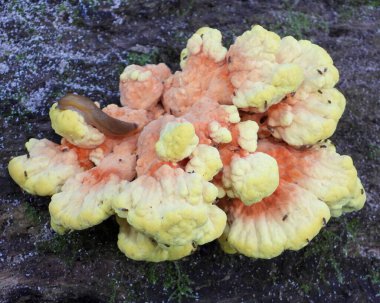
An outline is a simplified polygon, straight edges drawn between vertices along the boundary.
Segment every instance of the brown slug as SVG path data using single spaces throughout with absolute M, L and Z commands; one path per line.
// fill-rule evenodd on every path
M 87 123 L 96 128 L 101 132 L 107 136 L 120 136 L 133 135 L 137 130 L 139 126 L 135 123 L 130 123 L 119 120 L 112 117 L 103 112 L 101 109 L 96 106 L 94 102 L 85 96 L 77 95 L 70 93 L 61 98 L 58 102 L 58 108 L 61 110 L 67 110 L 67 109 L 76 111 L 82 115 Z

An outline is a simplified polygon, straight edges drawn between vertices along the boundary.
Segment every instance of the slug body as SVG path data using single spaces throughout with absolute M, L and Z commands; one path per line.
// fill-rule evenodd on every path
M 97 107 L 93 101 L 88 98 L 84 96 L 72 94 L 71 93 L 66 95 L 58 101 L 58 108 L 61 110 L 73 110 L 79 112 L 84 118 L 86 122 L 96 128 L 101 132 L 107 136 L 116 137 L 124 136 L 129 135 L 135 134 L 139 126 L 135 123 L 130 123 L 119 120 L 112 117 L 103 112 L 100 108 Z

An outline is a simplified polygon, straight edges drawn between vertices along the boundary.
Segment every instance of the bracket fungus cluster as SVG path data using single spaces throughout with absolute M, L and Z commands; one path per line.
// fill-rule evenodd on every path
M 226 253 L 238 253 L 255 258 L 273 258 L 288 249 L 297 250 L 308 244 L 331 218 L 362 208 L 366 198 L 351 157 L 339 155 L 328 138 L 333 134 L 345 107 L 345 97 L 334 87 L 340 77 L 328 52 L 311 42 L 290 37 L 281 38 L 276 34 L 256 25 L 238 37 L 228 50 L 223 46 L 221 33 L 217 29 L 201 28 L 191 37 L 181 55 L 181 70 L 173 74 L 165 64 L 126 67 L 120 78 L 121 108 L 113 103 L 102 109 L 86 97 L 70 94 L 61 99 L 51 107 L 50 114 L 53 130 L 63 138 L 59 145 L 46 139 L 31 139 L 26 143 L 27 155 L 15 157 L 9 162 L 9 173 L 16 183 L 31 195 L 52 196 L 49 206 L 52 228 L 58 233 L 89 228 L 115 215 L 120 228 L 117 247 L 129 258 L 154 262 L 179 259 L 193 253 L 198 246 L 217 239 Z

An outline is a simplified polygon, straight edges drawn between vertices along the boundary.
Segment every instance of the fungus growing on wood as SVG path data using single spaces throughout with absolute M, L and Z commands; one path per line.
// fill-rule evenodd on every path
M 51 107 L 50 114 L 53 129 L 63 137 L 60 145 L 44 139 L 31 139 L 26 145 L 29 154 L 16 157 L 9 162 L 9 173 L 18 185 L 31 194 L 53 196 L 49 207 L 52 228 L 59 233 L 89 228 L 116 214 L 120 229 L 117 243 L 120 249 L 128 258 L 156 262 L 179 259 L 192 253 L 195 248 L 218 238 L 223 250 L 228 253 L 239 253 L 256 258 L 273 258 L 288 249 L 297 250 L 307 245 L 330 219 L 363 207 L 366 195 L 350 156 L 340 156 L 328 138 L 333 134 L 345 107 L 345 97 L 334 87 L 340 77 L 327 51 L 309 41 L 279 36 L 259 26 L 242 34 L 228 50 L 223 46 L 221 33 L 217 29 L 201 28 L 191 37 L 181 55 L 181 70 L 172 74 L 165 64 L 126 67 L 120 78 L 121 107 L 111 104 L 102 109 L 86 97 L 68 94 Z

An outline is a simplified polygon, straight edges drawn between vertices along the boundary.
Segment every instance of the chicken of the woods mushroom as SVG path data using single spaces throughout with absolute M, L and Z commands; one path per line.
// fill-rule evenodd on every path
M 228 49 L 222 45 L 222 32 L 205 26 L 191 36 L 180 56 L 181 70 L 174 73 L 163 63 L 127 66 L 120 76 L 120 106 L 110 104 L 102 109 L 88 98 L 75 94 L 68 94 L 52 105 L 49 113 L 52 127 L 62 138 L 60 144 L 44 139 L 30 139 L 26 144 L 27 154 L 12 158 L 8 166 L 10 175 L 19 186 L 31 195 L 52 196 L 48 207 L 51 217 L 51 228 L 60 234 L 92 227 L 113 216 L 120 226 L 117 244 L 121 251 L 130 259 L 154 262 L 179 259 L 194 253 L 199 246 L 217 239 L 225 253 L 238 253 L 255 258 L 274 258 L 286 250 L 298 250 L 308 244 L 332 218 L 362 208 L 367 198 L 351 157 L 339 155 L 330 139 L 345 108 L 345 97 L 334 87 L 339 79 L 339 73 L 328 53 L 321 47 L 306 40 L 297 40 L 290 36 L 282 38 L 256 24 L 236 39 Z

